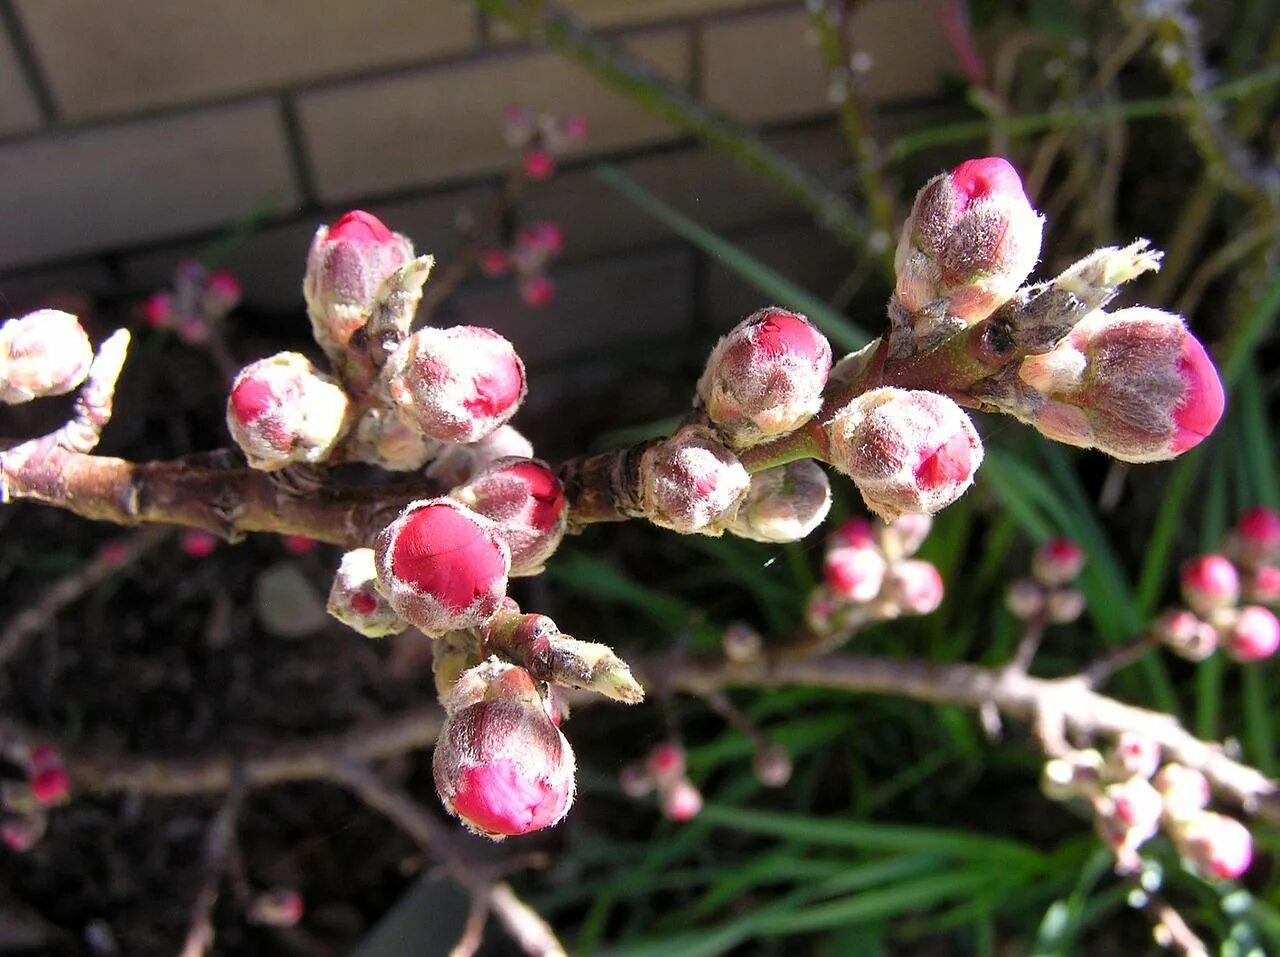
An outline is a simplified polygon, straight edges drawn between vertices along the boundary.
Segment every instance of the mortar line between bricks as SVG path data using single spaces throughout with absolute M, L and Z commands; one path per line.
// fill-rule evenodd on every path
M 6 29 L 23 77 L 36 102 L 43 127 L 55 124 L 59 119 L 57 106 L 39 58 L 17 11 L 10 0 L 0 0 L 0 24 Z

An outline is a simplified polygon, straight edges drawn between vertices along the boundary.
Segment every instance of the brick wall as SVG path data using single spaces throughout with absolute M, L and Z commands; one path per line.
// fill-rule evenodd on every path
M 696 316 L 723 325 L 751 298 L 591 177 L 586 161 L 603 154 L 702 222 L 741 237 L 760 255 L 805 280 L 840 271 L 842 252 L 808 228 L 804 213 L 555 55 L 529 48 L 458 0 L 203 0 L 196 4 L 163 0 L 0 0 L 0 291 L 11 313 L 60 286 L 123 299 L 163 283 L 177 259 L 200 249 L 244 216 L 258 215 L 262 225 L 235 251 L 230 265 L 242 274 L 248 307 L 269 310 L 297 307 L 302 257 L 316 222 L 354 204 L 370 208 L 426 249 L 447 255 L 460 210 L 482 215 L 492 206 L 509 152 L 501 139 L 501 109 L 508 101 L 585 113 L 592 125 L 584 150 L 529 200 L 529 214 L 561 219 L 569 239 L 556 304 L 534 317 L 518 307 L 505 284 L 480 284 L 463 290 L 450 307 L 452 319 L 490 322 L 518 339 L 536 324 L 527 349 L 535 361 L 557 362 L 645 328 L 652 335 L 693 328 Z M 806 40 L 806 16 L 799 0 L 562 0 L 564 4 L 674 81 L 757 127 L 808 165 L 835 175 L 842 156 L 829 116 L 826 81 Z M 870 88 L 895 124 L 912 124 L 911 104 L 927 103 L 951 62 L 936 21 L 936 0 L 867 0 L 854 23 L 858 47 L 871 54 Z

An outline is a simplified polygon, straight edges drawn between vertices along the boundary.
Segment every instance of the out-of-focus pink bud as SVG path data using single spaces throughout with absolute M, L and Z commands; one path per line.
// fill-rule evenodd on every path
M 642 504 L 645 516 L 656 525 L 684 534 L 719 535 L 730 525 L 750 489 L 750 476 L 733 453 L 699 429 L 685 429 L 668 439 L 650 444 L 643 453 L 640 465 Z
M 51 309 L 42 309 L 22 317 L 8 320 L 0 326 L 0 402 L 17 405 L 39 397 L 65 394 L 80 385 L 88 374 L 93 357 L 91 344 L 77 317 L 69 313 Z
M 534 451 L 530 442 L 517 429 L 505 424 L 478 442 L 462 445 L 446 445 L 436 454 L 426 469 L 427 476 L 445 486 L 455 486 L 463 483 L 494 462 L 507 457 L 534 458 Z
M 511 258 L 507 250 L 496 247 L 482 249 L 478 255 L 478 263 L 482 273 L 491 278 L 503 276 L 511 270 Z
M 1199 872 L 1208 878 L 1237 879 L 1247 870 L 1252 860 L 1252 839 L 1247 827 L 1234 819 L 1208 810 L 1174 822 L 1170 830 L 1179 853 L 1196 867 Z
M 890 561 L 908 557 L 916 553 L 927 538 L 932 528 L 932 519 L 929 514 L 905 513 L 888 522 L 878 523 L 877 536 L 881 549 Z
M 1153 776 L 1159 766 L 1161 753 L 1160 748 L 1152 739 L 1134 732 L 1124 732 L 1118 738 L 1108 760 L 1108 770 L 1117 777 L 1132 777 L 1137 776 L 1148 780 Z
M 1082 447 L 1095 447 L 1116 458 L 1134 463 L 1170 459 L 1200 443 L 1215 427 L 1223 412 L 1225 399 L 1219 375 L 1203 346 L 1186 328 L 1180 317 L 1149 307 L 1136 306 L 1109 313 L 1097 311 L 1084 318 L 1059 345 L 1047 353 L 1026 357 L 1020 366 L 1019 377 L 1034 392 L 1028 408 L 1014 413 L 1053 440 Z
M 13 817 L 9 817 L 0 822 L 0 839 L 7 848 L 16 853 L 24 853 L 34 847 L 45 833 L 47 822 L 46 816 L 42 813 L 34 813 Z
M 374 550 L 367 547 L 346 552 L 342 558 L 328 597 L 326 609 L 329 614 L 366 637 L 377 638 L 404 632 L 409 623 L 400 617 L 387 599 L 379 592 Z
M 535 308 L 540 308 L 549 304 L 554 297 L 555 289 L 554 281 L 544 273 L 540 273 L 520 279 L 518 285 L 518 290 L 522 300 L 526 305 Z
M 388 392 L 403 416 L 427 435 L 443 441 L 466 443 L 478 441 L 507 422 L 514 415 L 526 392 L 524 365 L 509 342 L 493 330 L 462 325 L 451 329 L 423 328 L 409 336 L 388 360 L 383 372 Z
M 784 749 L 775 744 L 767 744 L 756 749 L 753 759 L 753 769 L 758 780 L 767 787 L 782 787 L 788 783 L 792 775 L 793 766 L 790 757 Z
M 215 536 L 205 531 L 194 529 L 190 529 L 184 532 L 180 540 L 180 548 L 184 555 L 197 560 L 209 557 L 217 548 L 218 541 Z
M 227 405 L 227 423 L 230 434 L 254 468 L 270 471 L 280 469 L 294 462 L 318 463 L 325 460 L 343 433 L 349 404 L 346 393 L 329 377 L 317 371 L 306 357 L 298 353 L 284 352 L 249 364 L 237 376 L 232 386 Z
M 1134 851 L 1157 833 L 1163 809 L 1163 798 L 1146 778 L 1136 777 L 1105 787 L 1103 799 L 1097 805 L 1099 831 L 1107 842 L 1114 848 L 1128 852 Z
M 1047 587 L 1054 587 L 1069 583 L 1079 575 L 1084 566 L 1085 554 L 1078 544 L 1067 538 L 1054 538 L 1043 543 L 1035 552 L 1032 559 L 1032 567 L 1035 578 Z
M 47 807 L 63 803 L 67 800 L 70 792 L 70 779 L 65 769 L 59 764 L 35 769 L 29 779 L 32 796 L 39 805 Z
M 1031 272 L 1039 256 L 1044 221 L 1028 201 L 1016 170 L 1003 158 L 991 157 L 971 160 L 929 181 L 918 193 L 900 239 L 894 260 L 897 277 L 895 297 L 908 314 L 920 312 L 937 300 L 945 300 L 946 313 L 969 324 L 980 321 L 1009 299 Z
M 1043 613 L 1045 606 L 1045 589 L 1037 582 L 1027 577 L 1013 581 L 1006 593 L 1005 604 L 1010 613 L 1020 620 L 1028 620 Z
M 829 535 L 827 543 L 828 548 L 835 548 L 845 546 L 857 548 L 874 548 L 878 547 L 876 532 L 872 523 L 862 518 L 854 518 L 847 521 Z
M 742 664 L 758 661 L 763 653 L 764 641 L 758 630 L 749 624 L 740 621 L 731 623 L 723 632 L 721 642 L 725 657 L 732 662 Z
M 331 357 L 345 349 L 353 334 L 365 325 L 380 285 L 398 269 L 414 259 L 413 245 L 408 238 L 392 231 L 375 216 L 359 209 L 344 214 L 332 227 L 320 226 L 315 235 L 309 252 L 303 290 L 316 340 Z
M 130 555 L 130 546 L 125 540 L 117 539 L 103 543 L 99 550 L 99 558 L 108 565 L 114 568 L 123 567 Z
M 285 550 L 294 555 L 299 556 L 308 554 L 314 550 L 318 543 L 315 539 L 301 535 L 284 535 L 281 540 Z
M 559 545 L 567 526 L 568 514 L 563 488 L 558 478 L 544 463 L 534 459 L 501 459 L 450 493 L 452 497 L 493 522 L 510 549 L 512 577 L 537 574 Z
M 446 448 L 445 444 L 422 433 L 415 424 L 404 420 L 394 408 L 372 408 L 364 411 L 354 426 L 354 440 L 348 444 L 347 453 L 352 459 L 379 466 L 390 471 L 413 471 L 421 468 Z
M 533 181 L 542 181 L 548 179 L 555 172 L 556 164 L 554 157 L 547 149 L 535 147 L 526 151 L 523 158 L 523 170 L 526 177 Z
M 934 392 L 882 388 L 863 393 L 838 412 L 826 426 L 830 442 L 830 463 L 853 479 L 869 509 L 889 521 L 905 513 L 933 513 L 955 501 L 971 484 L 983 456 L 983 446 L 968 416 L 949 398 Z
M 413 502 L 376 538 L 375 562 L 379 587 L 399 616 L 431 635 L 483 625 L 497 611 L 505 594 L 511 553 L 494 523 L 449 498 L 439 498 Z
M 1240 590 L 1240 580 L 1236 568 L 1226 557 L 1219 555 L 1204 555 L 1192 559 L 1183 565 L 1180 574 L 1180 581 L 1183 597 L 1189 607 L 1201 615 L 1207 615 L 1216 610 L 1229 607 L 1238 601 Z
M 831 349 L 825 337 L 805 317 L 773 306 L 754 313 L 723 337 L 714 348 L 697 388 L 698 396 L 711 420 L 733 448 L 744 448 L 794 430 L 818 413 L 832 362 Z
M 205 288 L 205 307 L 212 314 L 220 317 L 231 311 L 240 303 L 242 296 L 242 287 L 237 277 L 227 270 L 215 270 L 208 275 Z
M 1153 784 L 1163 797 L 1165 812 L 1171 819 L 1182 819 L 1190 817 L 1207 807 L 1211 796 L 1209 783 L 1204 774 L 1199 771 L 1180 764 L 1170 763 L 1161 767 L 1153 779 Z
M 1246 510 L 1232 534 L 1233 551 L 1245 566 L 1255 566 L 1273 562 L 1280 554 L 1280 513 L 1268 508 L 1259 506 Z
M 171 292 L 165 291 L 156 291 L 147 297 L 142 306 L 142 312 L 144 319 L 152 329 L 163 329 L 169 326 L 174 316 L 174 298 Z
M 1247 606 L 1232 614 L 1230 624 L 1221 635 L 1224 653 L 1238 662 L 1254 662 L 1270 657 L 1280 646 L 1280 620 L 1268 609 L 1258 606 Z
M 564 235 L 562 227 L 556 222 L 547 220 L 535 222 L 520 230 L 517 236 L 517 244 L 541 256 L 557 256 L 564 248 Z
M 548 716 L 529 674 L 510 665 L 497 669 L 487 663 L 459 678 L 459 687 L 475 684 L 467 676 L 486 669 L 500 673 L 486 681 L 483 692 L 455 700 L 442 726 L 433 758 L 434 780 L 443 805 L 473 831 L 497 839 L 542 829 L 558 823 L 567 814 L 574 797 L 575 758 L 569 743 Z
M 578 114 L 567 114 L 559 117 L 559 125 L 563 136 L 569 140 L 582 140 L 589 134 L 589 122 L 586 116 Z
M 1202 661 L 1218 648 L 1218 632 L 1212 625 L 1199 619 L 1195 614 L 1184 609 L 1175 609 L 1162 614 L 1153 625 L 1153 636 L 1178 656 L 1191 661 Z
M 832 594 L 842 600 L 861 604 L 872 601 L 880 592 L 888 565 L 880 552 L 872 548 L 838 547 L 829 550 L 824 557 L 824 578 Z
M 1249 600 L 1268 605 L 1280 604 L 1280 567 L 1265 565 L 1254 569 L 1247 577 L 1244 583 L 1243 594 Z
M 677 741 L 667 741 L 659 744 L 650 751 L 645 760 L 645 765 L 649 773 L 660 782 L 668 782 L 683 776 L 686 769 L 686 756 L 683 748 Z
M 680 778 L 662 787 L 660 793 L 660 806 L 663 816 L 674 822 L 683 823 L 697 816 L 702 808 L 703 800 L 701 792 L 688 779 Z
M 644 797 L 653 792 L 656 787 L 656 783 L 650 773 L 641 764 L 630 764 L 623 767 L 618 776 L 619 787 L 626 796 L 637 799 Z
M 302 896 L 293 888 L 275 888 L 256 895 L 250 904 L 247 916 L 250 922 L 264 926 L 285 927 L 295 927 L 304 916 L 305 906 Z
M 1093 796 L 1099 793 L 1104 765 L 1103 756 L 1095 748 L 1070 752 L 1060 757 L 1049 760 L 1044 767 L 1041 780 L 1041 788 L 1044 794 L 1052 800 L 1063 801 L 1083 796 Z
M 912 559 L 893 563 L 887 570 L 880 598 L 897 609 L 898 614 L 909 615 L 925 615 L 937 610 L 943 600 L 945 589 L 941 576 L 936 567 L 927 561 Z
M 824 521 L 831 505 L 830 485 L 823 469 L 812 460 L 804 459 L 756 473 L 750 477 L 750 490 L 728 530 L 736 536 L 762 542 L 791 542 L 803 539 Z
M 806 604 L 805 621 L 808 627 L 814 632 L 820 635 L 828 634 L 836 623 L 836 615 L 844 605 L 824 586 L 813 590 L 810 594 Z
M 1086 600 L 1084 594 L 1076 588 L 1058 588 L 1047 593 L 1045 604 L 1046 619 L 1053 624 L 1068 624 L 1078 619 L 1086 608 Z
M 504 134 L 507 141 L 511 146 L 516 147 L 526 145 L 532 138 L 536 131 L 537 125 L 537 116 L 532 110 L 522 104 L 512 103 L 505 106 L 503 114 Z

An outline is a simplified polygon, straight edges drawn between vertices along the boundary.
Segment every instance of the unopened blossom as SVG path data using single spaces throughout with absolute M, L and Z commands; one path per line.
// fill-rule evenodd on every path
M 823 569 L 824 579 L 832 595 L 842 600 L 860 604 L 870 602 L 880 593 L 888 566 L 880 552 L 870 547 L 841 546 L 828 550 L 824 558 Z
M 284 352 L 249 364 L 236 377 L 228 398 L 226 418 L 229 432 L 253 468 L 270 471 L 298 462 L 317 463 L 326 460 L 345 430 L 349 401 L 345 392 L 332 378 L 317 371 L 305 356 L 292 352 Z
M 692 819 L 700 813 L 703 803 L 702 795 L 698 788 L 686 778 L 679 778 L 659 788 L 659 803 L 663 816 L 675 822 L 681 823 Z
M 645 516 L 656 525 L 684 534 L 719 535 L 731 524 L 750 489 L 750 476 L 734 454 L 710 436 L 697 429 L 686 429 L 669 438 L 650 444 L 643 453 L 640 464 L 642 500 Z
M 902 514 L 887 522 L 879 522 L 875 527 L 875 534 L 880 547 L 888 559 L 892 561 L 912 556 L 917 552 L 928 536 L 932 528 L 932 516 L 925 514 L 908 512 Z
M 1247 510 L 1241 517 L 1232 535 L 1235 550 L 1246 565 L 1254 566 L 1273 561 L 1280 557 L 1280 513 L 1265 507 L 1259 506 Z
M 1221 879 L 1234 879 L 1240 877 L 1249 867 L 1253 854 L 1252 837 L 1247 828 L 1235 819 L 1209 811 L 1202 811 L 1174 822 L 1170 830 L 1179 853 L 1196 867 L 1203 876 Z
M 1159 769 L 1152 782 L 1164 799 L 1165 813 L 1172 819 L 1183 819 L 1193 816 L 1208 806 L 1211 796 L 1210 785 L 1202 772 L 1177 763 L 1169 763 Z
M 348 443 L 351 458 L 392 471 L 414 471 L 424 467 L 443 447 L 440 441 L 423 434 L 421 430 L 401 417 L 393 408 L 375 407 L 365 410 L 355 422 L 353 440 Z
M 755 473 L 750 477 L 750 490 L 728 530 L 736 536 L 762 542 L 791 542 L 803 539 L 824 521 L 831 505 L 831 490 L 825 471 L 812 460 L 803 459 Z
M 9 319 L 0 326 L 0 403 L 17 404 L 41 397 L 67 393 L 79 386 L 88 374 L 93 357 L 93 351 L 87 335 L 76 316 L 59 310 L 42 309 L 19 318 Z
M 1206 615 L 1216 610 L 1229 607 L 1237 601 L 1240 591 L 1240 580 L 1237 570 L 1230 560 L 1221 555 L 1201 555 L 1182 565 L 1179 577 L 1183 598 L 1190 607 L 1199 614 Z
M 379 590 L 374 551 L 370 547 L 350 550 L 343 555 L 329 594 L 326 609 L 328 613 L 366 637 L 381 637 L 402 632 L 408 627 L 408 622 L 401 618 L 389 601 Z
M 512 576 L 536 574 L 558 547 L 567 527 L 568 509 L 563 488 L 558 478 L 544 462 L 524 458 L 510 458 L 497 461 L 450 493 L 452 497 L 493 522 L 510 549 Z
M 501 459 L 511 457 L 534 458 L 534 449 L 528 439 L 511 425 L 503 425 L 477 442 L 460 445 L 447 444 L 437 450 L 426 468 L 426 475 L 447 488 L 462 484 L 491 464 Z
M 1270 657 L 1280 648 L 1280 621 L 1272 611 L 1259 606 L 1247 606 L 1232 613 L 1221 635 L 1223 651 L 1232 659 L 1242 662 L 1254 662 Z
M 1152 632 L 1155 638 L 1177 655 L 1191 661 L 1202 661 L 1214 652 L 1219 644 L 1218 630 L 1211 624 L 1200 619 L 1192 612 L 1185 609 L 1174 609 L 1163 614 L 1154 622 Z
M 1051 587 L 1067 584 L 1078 577 L 1084 565 L 1085 557 L 1083 550 L 1076 542 L 1065 538 L 1054 538 L 1043 543 L 1036 550 L 1032 559 L 1032 567 L 1035 578 L 1044 585 Z
M 897 614 L 910 615 L 923 615 L 932 613 L 940 606 L 944 596 L 945 588 L 940 574 L 935 566 L 929 562 L 916 559 L 909 559 L 891 564 L 886 573 L 883 587 L 879 599 Z
M 1138 776 L 1148 780 L 1154 775 L 1160 763 L 1161 751 L 1159 745 L 1149 737 L 1136 732 L 1123 732 L 1118 738 L 1108 760 L 1108 769 L 1118 777 L 1127 777 Z

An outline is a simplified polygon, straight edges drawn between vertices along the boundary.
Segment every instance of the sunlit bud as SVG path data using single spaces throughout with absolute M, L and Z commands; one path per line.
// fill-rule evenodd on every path
M 1247 870 L 1252 860 L 1253 851 L 1251 834 L 1244 825 L 1232 818 L 1209 811 L 1203 811 L 1173 823 L 1169 830 L 1182 857 L 1194 865 L 1199 872 L 1206 877 L 1224 879 L 1237 879 Z
M 1042 614 L 1045 607 L 1045 592 L 1043 586 L 1028 577 L 1013 581 L 1006 592 L 1005 604 L 1010 613 L 1020 620 L 1028 620 Z
M 509 425 L 504 425 L 477 442 L 462 445 L 450 444 L 443 446 L 428 465 L 426 471 L 427 476 L 445 486 L 450 487 L 462 484 L 496 461 L 509 457 L 524 458 L 534 458 L 533 446 L 519 431 Z
M 491 278 L 501 277 L 511 270 L 511 259 L 509 253 L 503 248 L 490 247 L 482 250 L 478 255 L 478 264 L 483 274 Z
M 803 539 L 825 520 L 831 504 L 830 486 L 826 474 L 818 464 L 807 458 L 752 474 L 749 492 L 728 530 L 736 536 L 762 542 L 791 542 Z
M 190 558 L 199 559 L 207 558 L 216 550 L 218 542 L 217 538 L 208 532 L 194 529 L 189 529 L 184 532 L 180 540 L 180 547 L 183 554 Z
M 355 424 L 353 441 L 349 443 L 348 451 L 351 458 L 392 471 L 414 471 L 424 466 L 443 448 L 442 443 L 423 434 L 417 427 L 403 419 L 393 408 L 371 408 L 363 412 Z
M 764 641 L 758 630 L 746 623 L 741 621 L 732 623 L 726 627 L 722 635 L 722 647 L 725 657 L 733 663 L 744 664 L 758 661 L 763 653 Z
M 830 442 L 830 463 L 853 479 L 869 509 L 889 521 L 905 513 L 933 513 L 955 501 L 970 485 L 983 456 L 983 446 L 968 416 L 949 398 L 934 392 L 881 388 L 861 394 L 838 412 L 826 426 Z
M 523 158 L 523 168 L 525 176 L 532 181 L 542 181 L 547 179 L 555 172 L 556 164 L 554 157 L 548 150 L 541 148 L 533 148 L 526 151 Z
M 1199 771 L 1180 764 L 1170 763 L 1161 767 L 1153 779 L 1153 784 L 1163 797 L 1166 813 L 1172 820 L 1190 817 L 1207 807 L 1211 796 L 1209 783 L 1204 774 Z
M 563 489 L 558 478 L 544 463 L 530 459 L 503 459 L 491 465 L 464 485 L 454 489 L 451 496 L 494 522 L 511 551 L 511 576 L 537 574 L 558 546 L 567 526 L 568 511 Z
M 0 841 L 10 850 L 16 853 L 22 853 L 31 850 L 44 834 L 47 826 L 47 818 L 42 812 L 6 818 L 0 822 Z
M 272 471 L 296 462 L 318 463 L 325 460 L 342 434 L 349 405 L 346 393 L 329 377 L 318 372 L 300 353 L 284 352 L 252 363 L 242 369 L 232 385 L 227 406 L 227 423 L 230 434 L 254 468 Z
M 1136 777 L 1105 787 L 1103 799 L 1098 802 L 1099 830 L 1105 840 L 1114 847 L 1134 851 L 1158 832 L 1163 808 L 1163 798 L 1146 778 Z
M 1045 586 L 1054 587 L 1069 583 L 1079 575 L 1084 566 L 1085 554 L 1078 544 L 1066 538 L 1054 538 L 1045 542 L 1036 549 L 1032 559 L 1032 568 L 1034 577 Z
M 654 791 L 657 785 L 652 776 L 642 765 L 633 763 L 623 767 L 618 776 L 619 786 L 623 793 L 629 797 L 638 799 L 646 796 Z
M 702 794 L 693 783 L 683 777 L 663 785 L 660 791 L 659 802 L 662 815 L 675 822 L 685 822 L 695 817 L 701 811 L 703 802 Z
M 362 548 L 349 551 L 343 555 L 329 594 L 326 609 L 329 614 L 364 636 L 375 638 L 403 632 L 409 624 L 399 616 L 386 598 L 378 591 L 374 552 L 372 548 Z
M 1250 662 L 1262 660 L 1273 655 L 1280 646 L 1280 620 L 1268 609 L 1258 606 L 1247 606 L 1231 614 L 1231 622 L 1221 635 L 1223 650 L 1229 657 L 1239 662 Z
M 753 770 L 758 780 L 767 787 L 781 787 L 787 784 L 791 777 L 793 768 L 791 760 L 785 749 L 775 744 L 767 744 L 757 749 L 753 757 Z
M 895 258 L 896 298 L 907 313 L 918 313 L 937 300 L 945 300 L 947 313 L 968 323 L 980 321 L 1009 299 L 1030 273 L 1039 257 L 1043 220 L 1028 201 L 1016 170 L 1001 157 L 970 160 L 928 182 L 918 193 L 900 239 Z
M 801 315 L 772 306 L 754 313 L 723 337 L 714 348 L 696 390 L 708 416 L 733 448 L 744 448 L 794 430 L 818 413 L 832 362 L 831 349 L 825 337 Z
M 1280 567 L 1265 565 L 1257 568 L 1248 574 L 1244 582 L 1243 595 L 1249 600 L 1269 605 L 1280 603 Z
M 340 354 L 347 346 L 352 336 L 366 324 L 380 287 L 387 278 L 414 258 L 413 246 L 408 238 L 389 229 L 376 217 L 364 211 L 356 210 L 347 213 L 330 227 L 320 226 L 313 239 L 309 252 L 303 290 L 316 340 L 330 357 Z
M 645 766 L 651 776 L 661 783 L 668 782 L 683 776 L 686 769 L 686 756 L 683 748 L 677 741 L 666 741 L 654 747 L 645 759 Z
M 667 439 L 652 443 L 645 449 L 640 464 L 642 506 L 646 517 L 655 524 L 683 534 L 719 535 L 730 525 L 751 487 L 750 476 L 734 454 L 702 430 L 684 429 Z
M 1203 555 L 1184 563 L 1180 572 L 1180 581 L 1183 597 L 1189 607 L 1202 616 L 1213 611 L 1231 606 L 1238 600 L 1240 591 L 1239 575 L 1234 565 L 1222 555 Z
M 462 326 L 448 329 L 422 328 L 408 337 L 388 360 L 383 374 L 389 394 L 404 417 L 427 435 L 444 441 L 467 443 L 478 441 L 507 422 L 514 415 L 526 392 L 524 365 L 509 342 L 494 331 L 480 327 Z
M 1124 732 L 1118 738 L 1108 758 L 1108 773 L 1118 778 L 1138 777 L 1149 779 L 1154 775 L 1159 765 L 1161 753 L 1160 748 L 1152 739 L 1135 732 Z
M 880 593 L 888 566 L 880 552 L 871 548 L 839 547 L 828 550 L 824 559 L 824 578 L 832 595 L 845 601 L 863 603 L 871 601 Z
M 379 589 L 400 616 L 430 635 L 481 626 L 497 611 L 506 590 L 510 559 L 509 549 L 494 523 L 451 499 L 439 498 L 413 502 L 376 538 L 375 559 Z
M 1269 562 L 1280 555 L 1280 513 L 1264 507 L 1256 507 L 1248 510 L 1242 515 L 1234 531 L 1233 539 L 1242 561 L 1249 566 Z
M 502 669 L 469 704 L 455 698 L 443 724 L 433 758 L 434 781 L 444 806 L 475 832 L 497 839 L 527 833 L 554 825 L 566 815 L 573 801 L 575 761 L 569 742 L 549 718 L 530 677 Z M 458 682 L 459 687 L 469 683 L 467 672 Z
M 1186 328 L 1180 317 L 1149 307 L 1136 306 L 1109 313 L 1098 311 L 1083 318 L 1063 341 L 1048 353 L 1026 357 L 1020 367 L 1019 378 L 1038 395 L 1028 408 L 1014 413 L 1053 440 L 1082 447 L 1095 447 L 1116 458 L 1133 463 L 1169 459 L 1197 445 L 1214 429 L 1222 414 L 1225 400 L 1221 379 L 1203 346 Z
M 1053 624 L 1067 624 L 1078 619 L 1086 607 L 1086 600 L 1084 594 L 1076 588 L 1060 588 L 1049 592 L 1046 597 L 1045 610 L 1047 620 Z
M 871 522 L 862 518 L 854 518 L 845 522 L 828 536 L 827 547 L 832 548 L 847 546 L 858 548 L 878 548 L 878 543 L 876 531 Z
M 29 779 L 32 796 L 39 805 L 46 807 L 63 803 L 67 800 L 70 790 L 70 780 L 67 772 L 61 764 L 35 768 Z
M 285 927 L 295 927 L 302 919 L 305 909 L 303 898 L 296 890 L 289 888 L 275 888 L 256 895 L 250 903 L 247 916 L 250 922 L 264 926 Z
M 1077 797 L 1096 794 L 1100 788 L 1104 762 L 1102 755 L 1093 748 L 1069 753 L 1046 762 L 1041 779 L 1042 791 L 1052 800 L 1066 800 Z
M 929 535 L 932 527 L 932 518 L 929 514 L 905 513 L 888 522 L 881 522 L 876 525 L 877 539 L 888 561 L 895 561 L 915 554 Z
M 79 386 L 87 376 L 93 357 L 93 351 L 87 335 L 76 316 L 57 310 L 43 308 L 20 318 L 10 319 L 0 325 L 0 402 L 18 404 L 40 397 L 67 393 Z
M 932 613 L 939 607 L 943 599 L 945 590 L 941 576 L 936 567 L 927 561 L 913 559 L 893 563 L 887 570 L 880 598 L 903 615 L 923 615 Z
M 1195 614 L 1184 609 L 1176 609 L 1163 613 L 1153 625 L 1153 636 L 1180 657 L 1193 661 L 1202 661 L 1218 648 L 1218 632 L 1212 625 L 1199 619 Z
M 549 304 L 554 297 L 555 287 L 553 280 L 543 272 L 527 277 L 522 277 L 518 283 L 518 291 L 523 302 L 527 305 L 534 308 L 540 308 Z

